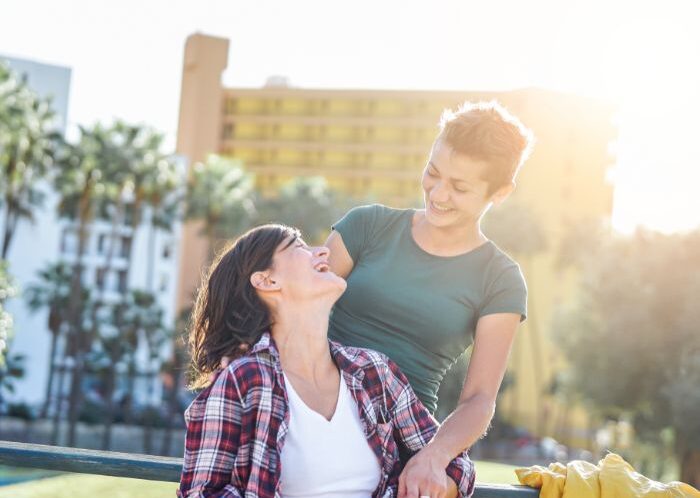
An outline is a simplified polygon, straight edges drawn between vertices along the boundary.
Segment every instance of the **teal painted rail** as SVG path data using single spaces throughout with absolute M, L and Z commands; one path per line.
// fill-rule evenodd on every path
M 179 482 L 183 459 L 146 455 L 81 449 L 75 448 L 0 441 L 0 464 L 9 466 L 55 470 L 61 471 L 143 479 L 156 481 Z M 497 485 L 478 483 L 473 498 L 538 498 L 539 491 L 523 486 Z

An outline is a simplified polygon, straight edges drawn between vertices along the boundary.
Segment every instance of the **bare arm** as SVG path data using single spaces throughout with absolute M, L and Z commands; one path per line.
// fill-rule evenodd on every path
M 333 230 L 326 241 L 325 246 L 330 250 L 329 259 L 330 268 L 334 273 L 343 278 L 347 278 L 354 266 L 354 263 L 342 239 L 342 236 L 337 231 Z
M 476 336 L 465 383 L 463 387 L 457 407 L 445 420 L 430 443 L 411 459 L 403 471 L 402 478 L 421 481 L 429 480 L 434 468 L 444 469 L 453 458 L 476 442 L 484 433 L 488 427 L 494 413 L 496 397 L 505 372 L 511 347 L 520 322 L 520 315 L 513 313 L 499 313 L 482 317 L 477 323 Z

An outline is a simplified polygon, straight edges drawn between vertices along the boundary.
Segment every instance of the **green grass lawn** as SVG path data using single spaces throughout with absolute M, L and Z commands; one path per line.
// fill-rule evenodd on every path
M 42 479 L 30 482 L 0 487 L 0 498 L 92 498 L 96 497 L 105 498 L 174 498 L 177 483 L 168 483 L 122 478 L 77 474 L 65 474 L 60 476 Z M 489 462 L 477 461 L 477 482 L 509 484 L 517 482 L 512 466 Z
M 475 461 L 478 484 L 479 483 L 504 484 L 518 484 L 518 481 L 514 471 L 517 467 L 509 465 L 498 463 L 483 461 Z

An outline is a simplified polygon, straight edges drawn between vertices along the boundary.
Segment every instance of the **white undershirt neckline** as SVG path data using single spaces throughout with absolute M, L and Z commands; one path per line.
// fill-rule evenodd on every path
M 288 377 L 284 374 L 289 410 L 289 428 L 280 454 L 281 462 L 280 490 L 282 498 L 370 498 L 379 484 L 381 476 L 381 467 L 378 459 L 368 443 L 360 418 L 356 403 L 341 374 L 336 408 L 330 420 L 309 407 L 294 389 Z
M 344 399 L 343 395 L 343 386 L 347 391 L 347 387 L 342 378 L 342 373 L 340 374 L 339 387 L 335 408 L 330 420 L 317 411 L 308 406 L 308 405 L 295 390 L 290 379 L 289 378 L 286 373 L 283 373 L 287 390 L 288 397 L 293 396 L 297 402 L 298 407 L 304 411 L 310 412 L 311 416 L 316 416 L 326 423 L 331 424 L 335 417 L 341 407 L 342 400 Z

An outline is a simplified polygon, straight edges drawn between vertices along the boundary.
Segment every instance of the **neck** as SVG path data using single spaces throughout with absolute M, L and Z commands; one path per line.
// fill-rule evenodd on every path
M 296 303 L 292 306 L 281 304 L 276 310 L 274 321 L 271 332 L 278 349 L 283 370 L 288 374 L 292 374 L 312 382 L 317 382 L 321 379 L 327 378 L 331 371 L 336 368 L 331 355 L 328 342 L 328 321 L 332 304 L 323 303 L 320 298 L 314 301 L 302 304 Z
M 413 223 L 413 233 L 415 238 L 426 251 L 441 255 L 451 255 L 467 252 L 479 246 L 488 240 L 481 230 L 479 220 L 460 226 L 455 226 L 437 227 L 427 221 L 424 210 L 418 211 Z

